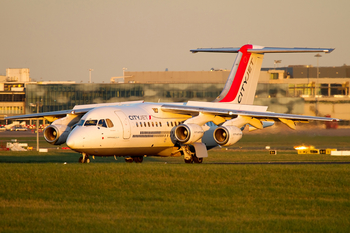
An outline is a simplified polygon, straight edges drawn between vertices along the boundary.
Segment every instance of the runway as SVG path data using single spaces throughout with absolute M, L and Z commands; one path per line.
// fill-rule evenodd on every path
M 36 132 L 33 130 L 28 130 L 26 131 L 0 131 L 0 137 L 15 137 L 13 138 L 18 137 L 36 137 Z M 41 137 L 43 136 L 42 132 L 39 132 L 39 136 Z
M 205 161 L 199 166 L 206 165 L 264 165 L 337 165 L 346 165 L 350 164 L 350 157 L 336 157 L 332 156 L 326 157 L 322 155 L 318 157 L 314 155 L 312 158 L 307 155 L 297 155 L 292 146 L 297 145 L 297 142 L 293 143 L 281 140 L 281 144 L 275 142 L 277 135 L 294 140 L 307 136 L 305 142 L 314 145 L 318 148 L 336 148 L 339 150 L 349 150 L 349 145 L 348 141 L 343 139 L 350 135 L 350 128 L 333 129 L 329 130 L 318 127 L 302 127 L 298 130 L 293 131 L 282 127 L 275 127 L 271 130 L 267 129 L 267 133 L 263 134 L 265 130 L 249 132 L 245 131 L 245 138 L 249 139 L 244 142 L 239 142 L 240 144 L 235 147 L 229 148 L 226 152 L 233 152 L 234 159 L 230 157 L 226 160 L 220 159 L 221 155 L 218 156 L 218 160 L 211 158 Z M 28 155 L 23 154 L 23 157 L 12 157 L 9 151 L 2 155 L 1 159 L 1 163 L 7 162 L 12 163 L 41 162 L 39 163 L 62 162 L 71 162 L 75 163 L 77 159 L 73 156 L 72 159 L 62 156 L 61 152 L 55 148 L 55 150 L 50 151 L 45 158 L 34 154 L 34 152 L 28 152 Z M 0 142 L 4 143 L 13 139 L 18 139 L 18 141 L 30 143 L 35 146 L 36 134 L 34 130 L 26 131 L 0 131 Z M 265 145 L 270 145 L 281 153 L 272 157 L 267 157 L 265 147 Z M 164 163 L 165 161 L 156 157 L 150 157 L 145 159 L 144 163 Z M 254 140 L 259 140 L 260 135 L 265 142 L 257 145 L 249 140 L 250 134 Z M 183 164 L 183 160 L 170 159 L 166 162 L 169 164 Z M 113 163 L 115 160 L 99 160 L 92 163 Z M 325 137 L 328 139 L 321 144 L 317 144 L 318 141 Z M 53 147 L 49 144 L 41 143 L 40 147 Z M 292 153 L 286 157 L 285 153 L 286 147 Z M 263 139 L 270 136 L 276 138 L 271 140 Z M 39 133 L 39 137 L 43 142 L 43 133 Z M 263 155 L 254 157 L 260 150 Z M 210 150 L 214 152 L 218 152 L 222 150 L 218 148 L 217 150 Z M 298 135 L 298 137 L 288 137 L 288 135 Z M 244 154 L 249 152 L 249 157 Z M 250 153 L 255 155 L 250 158 Z M 65 151 L 64 155 L 67 155 L 67 151 Z M 76 152 L 71 152 L 74 156 Z M 58 156 L 54 158 L 50 156 Z M 124 158 L 120 161 L 124 162 Z
M 324 161 L 320 162 L 314 161 L 290 161 L 286 162 L 240 162 L 222 163 L 205 163 L 208 164 L 227 165 L 309 165 L 313 164 L 315 165 L 319 165 L 330 164 L 328 165 L 335 164 L 350 164 L 350 161 Z

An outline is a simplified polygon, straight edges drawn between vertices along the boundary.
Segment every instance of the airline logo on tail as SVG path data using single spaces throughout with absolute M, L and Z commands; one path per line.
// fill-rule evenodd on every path
M 242 85 L 240 92 L 238 96 L 238 103 L 241 103 L 243 98 L 245 89 L 244 90 L 244 85 L 247 84 L 248 84 L 249 78 L 252 70 L 253 62 L 252 60 L 251 60 L 247 70 L 247 73 L 246 74 L 243 82 Z M 225 102 L 223 101 L 222 101 L 220 102 Z
M 252 66 L 250 65 L 249 67 L 248 64 L 253 64 L 251 60 L 251 53 L 247 53 L 247 47 L 251 48 L 253 46 L 249 45 L 244 45 L 239 51 L 239 53 L 229 76 L 229 80 L 230 79 L 232 75 L 233 78 L 232 83 L 226 83 L 225 88 L 229 88 L 228 92 L 225 94 L 226 93 L 221 93 L 219 97 L 218 102 L 233 102 L 236 98 L 238 103 L 242 102 L 243 94 L 245 89 L 244 88 L 244 84 L 248 84 L 249 76 L 245 75 L 248 66 L 249 68 L 250 72 L 252 68 Z M 235 66 L 238 66 L 237 70 L 234 70 Z M 237 97 L 240 90 L 239 98 L 238 99 Z M 230 87 L 226 87 L 226 85 L 230 85 Z M 247 78 L 243 79 L 244 75 Z M 240 59 L 240 53 L 242 54 Z M 221 95 L 224 94 L 223 96 Z
M 230 73 L 229 77 L 225 86 L 223 90 L 219 96 L 216 100 L 216 102 L 227 102 L 239 104 L 253 104 L 256 88 L 258 82 L 259 76 L 259 72 L 261 67 L 263 55 L 261 54 L 255 54 L 247 51 L 248 49 L 252 49 L 258 46 L 249 45 L 245 45 L 238 50 L 238 54 Z

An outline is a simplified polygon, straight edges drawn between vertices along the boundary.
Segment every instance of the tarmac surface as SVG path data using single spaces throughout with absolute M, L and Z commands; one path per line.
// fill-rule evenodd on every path
M 249 132 L 248 128 L 246 126 L 246 128 L 243 132 L 248 134 L 271 134 L 300 135 L 321 136 L 350 136 L 350 127 L 340 127 L 336 129 L 326 129 L 324 125 L 302 124 L 303 123 L 297 124 L 296 130 L 293 130 L 283 124 L 279 123 L 276 123 L 276 125 L 260 130 L 256 130 Z
M 213 164 L 226 165 L 224 164 L 231 165 L 307 165 L 312 164 L 316 165 L 331 164 L 350 164 L 350 161 L 326 161 L 322 162 L 318 161 L 299 161 L 277 162 L 273 162 L 268 161 L 270 162 L 242 162 L 224 163 L 205 163 L 208 164 Z
M 28 130 L 26 131 L 0 131 L 0 139 L 1 141 L 1 137 L 36 137 L 36 132 L 35 134 L 34 130 Z M 39 137 L 43 137 L 43 133 L 41 133 L 43 132 L 39 133 Z
M 302 124 L 297 126 L 297 130 L 293 130 L 282 124 L 277 124 L 277 125 L 261 130 L 256 130 L 249 132 L 248 127 L 242 132 L 247 135 L 251 134 L 264 136 L 273 135 L 299 135 L 322 136 L 333 136 L 337 137 L 350 136 L 350 127 L 343 127 L 336 129 L 325 129 L 324 125 L 308 125 Z M 268 161 L 256 162 L 252 161 L 252 162 L 217 162 L 205 163 L 208 164 L 233 165 L 303 165 L 312 164 L 316 165 L 329 164 L 350 164 L 350 161 Z M 5 137 L 7 138 L 36 137 L 36 132 L 33 130 L 29 130 L 25 131 L 0 131 L 0 142 L 2 141 L 1 138 Z M 38 136 L 42 139 L 44 134 L 41 131 Z

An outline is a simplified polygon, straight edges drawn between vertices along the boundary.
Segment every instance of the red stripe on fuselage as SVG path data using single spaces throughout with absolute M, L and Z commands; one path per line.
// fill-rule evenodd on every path
M 227 94 L 220 102 L 231 102 L 235 100 L 239 91 L 248 63 L 250 59 L 251 53 L 249 53 L 248 54 L 247 49 L 251 49 L 254 47 L 251 45 L 245 45 L 241 47 L 239 51 L 243 54 L 240 62 L 230 89 Z

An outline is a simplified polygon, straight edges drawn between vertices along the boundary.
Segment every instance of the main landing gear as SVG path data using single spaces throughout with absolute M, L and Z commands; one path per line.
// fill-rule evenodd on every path
M 125 160 L 127 163 L 131 163 L 133 162 L 138 163 L 142 163 L 143 161 L 143 156 L 138 156 L 134 157 L 126 157 Z
M 203 162 L 203 158 L 198 158 L 196 155 L 195 148 L 193 146 L 189 146 L 187 145 L 182 147 L 182 151 L 184 156 L 184 159 L 185 163 L 201 163 Z
M 87 153 L 82 153 L 83 156 L 79 158 L 79 163 L 90 163 L 89 155 L 85 154 Z
M 187 159 L 186 158 L 184 159 L 185 163 L 202 163 L 203 162 L 203 158 L 197 158 L 194 154 L 194 156 L 191 157 L 193 158 Z

